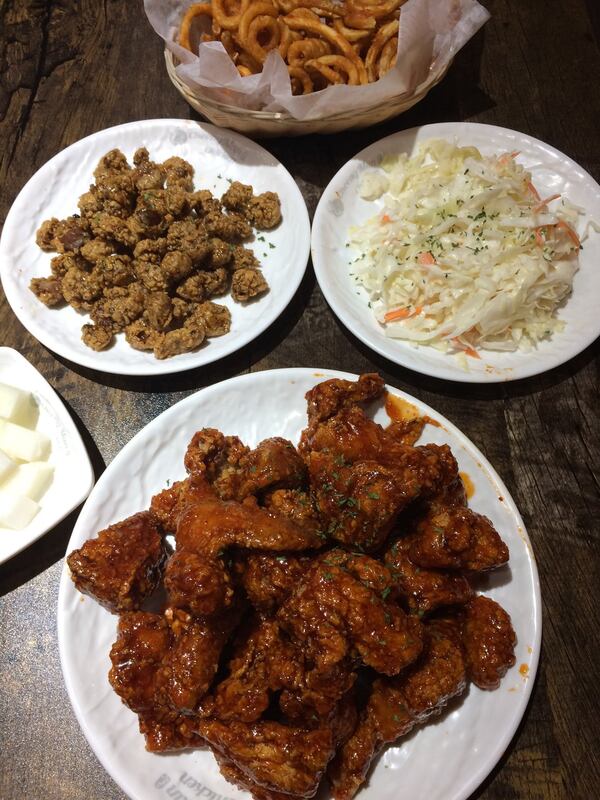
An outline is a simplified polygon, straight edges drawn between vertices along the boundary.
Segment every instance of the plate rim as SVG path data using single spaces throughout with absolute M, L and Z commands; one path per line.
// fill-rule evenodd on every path
M 397 340 L 360 330 L 354 330 L 350 314 L 344 308 L 343 303 L 336 299 L 335 292 L 326 282 L 324 261 L 318 255 L 319 249 L 324 249 L 320 229 L 326 216 L 325 206 L 333 191 L 332 185 L 344 171 L 349 170 L 351 165 L 379 149 L 390 140 L 422 131 L 432 130 L 432 137 L 436 136 L 434 129 L 444 126 L 452 126 L 459 130 L 475 129 L 481 132 L 490 131 L 513 134 L 525 139 L 534 146 L 543 148 L 555 157 L 565 159 L 582 173 L 583 177 L 595 185 L 600 194 L 600 183 L 575 160 L 552 145 L 524 132 L 502 126 L 485 123 L 473 122 L 467 120 L 430 123 L 400 130 L 384 137 L 363 148 L 343 164 L 330 180 L 323 191 L 314 213 L 311 234 L 311 258 L 318 284 L 332 312 L 343 324 L 348 331 L 370 349 L 390 362 L 420 374 L 446 381 L 478 384 L 503 383 L 526 379 L 543 374 L 567 363 L 584 351 L 600 337 L 600 316 L 598 320 L 594 334 L 583 338 L 563 356 L 549 365 L 540 369 L 535 367 L 535 348 L 530 353 L 529 367 L 520 367 L 517 375 L 506 375 L 498 370 L 483 374 L 476 374 L 443 365 L 437 368 L 419 364 L 419 350 L 415 348 L 407 349 L 404 356 L 404 347 L 410 343 L 398 340 L 402 348 L 395 357 L 384 343 Z
M 6 556 L 0 556 L 0 565 L 5 563 L 53 530 L 75 509 L 88 497 L 94 486 L 95 480 L 95 475 L 87 449 L 70 413 L 57 393 L 38 369 L 16 349 L 6 346 L 0 346 L 0 357 L 6 353 L 17 363 L 22 363 L 26 371 L 33 371 L 44 387 L 45 395 L 60 418 L 64 430 L 79 452 L 80 463 L 78 467 L 84 479 L 81 491 L 74 494 L 51 524 L 26 542 L 20 544 Z M 23 531 L 15 531 L 16 535 Z M 32 394 L 37 394 L 34 388 Z
M 269 328 L 285 311 L 293 299 L 306 273 L 310 255 L 310 218 L 306 202 L 297 183 L 285 165 L 274 155 L 259 143 L 235 131 L 224 129 L 207 122 L 188 119 L 170 117 L 147 119 L 123 123 L 96 131 L 69 144 L 41 165 L 26 182 L 11 203 L 0 236 L 0 282 L 11 310 L 30 334 L 51 351 L 72 364 L 101 373 L 134 377 L 147 377 L 174 374 L 207 367 L 229 357 L 248 345 Z M 228 138 L 250 146 L 256 151 L 266 154 L 289 181 L 289 189 L 298 207 L 289 223 L 304 229 L 299 239 L 300 245 L 296 250 L 298 264 L 304 263 L 303 269 L 299 266 L 292 280 L 286 281 L 270 314 L 261 314 L 255 326 L 248 329 L 235 346 L 227 348 L 223 353 L 198 363 L 181 363 L 174 357 L 145 364 L 141 362 L 138 368 L 122 367 L 114 364 L 104 367 L 94 360 L 94 351 L 84 352 L 76 358 L 51 335 L 47 335 L 42 322 L 33 322 L 19 303 L 20 294 L 5 277 L 14 263 L 7 252 L 6 233 L 18 225 L 15 206 L 41 171 L 48 169 L 65 157 L 64 153 L 71 148 L 100 137 L 105 133 L 152 126 L 197 127 L 209 134 L 218 142 Z M 196 353 L 204 352 L 200 348 Z
M 514 737 L 528 707 L 539 664 L 542 631 L 541 590 L 538 569 L 532 545 L 521 515 L 509 491 L 491 463 L 473 442 L 446 417 L 419 399 L 387 383 L 386 388 L 409 402 L 416 401 L 421 409 L 434 419 L 442 421 L 444 428 L 462 444 L 466 444 L 471 455 L 477 459 L 503 493 L 504 503 L 510 511 L 522 532 L 521 537 L 524 542 L 534 590 L 530 598 L 532 605 L 533 633 L 532 650 L 528 676 L 514 718 L 478 770 L 449 800 L 468 800 L 470 795 L 494 769 Z M 81 729 L 92 751 L 109 775 L 132 800 L 144 800 L 137 790 L 128 786 L 128 777 L 112 767 L 110 756 L 95 740 L 73 687 L 68 659 L 68 646 L 66 621 L 68 594 L 73 588 L 66 562 L 66 554 L 72 550 L 87 505 L 95 499 L 92 492 L 83 508 L 75 525 L 67 547 L 60 578 L 57 607 L 57 628 L 61 668 L 70 702 Z M 94 488 L 101 490 L 109 470 L 118 469 L 128 456 L 129 449 L 134 447 L 138 440 L 147 435 L 147 429 L 158 424 L 157 420 L 177 414 L 182 405 L 193 405 L 201 394 L 205 397 L 220 390 L 226 383 L 229 387 L 257 380 L 267 381 L 274 372 L 284 380 L 308 375 L 325 380 L 332 378 L 356 379 L 357 375 L 337 370 L 296 367 L 258 371 L 236 376 L 205 387 L 180 400 L 149 422 L 128 441 L 107 467 Z

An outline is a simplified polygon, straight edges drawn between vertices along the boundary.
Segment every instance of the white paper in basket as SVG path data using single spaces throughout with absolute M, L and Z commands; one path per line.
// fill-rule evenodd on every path
M 326 118 L 339 113 L 355 112 L 384 104 L 401 93 L 412 93 L 427 80 L 431 70 L 439 74 L 465 44 L 489 18 L 489 13 L 475 0 L 408 0 L 401 10 L 397 65 L 377 82 L 363 86 L 336 85 L 309 95 L 293 97 L 286 65 L 276 50 L 270 53 L 265 61 L 262 73 L 242 78 L 221 44 L 217 42 L 200 44 L 198 56 L 176 44 L 177 31 L 184 12 L 190 4 L 190 0 L 144 0 L 145 11 L 151 24 L 180 62 L 176 69 L 179 76 L 191 89 L 212 100 L 246 109 L 269 111 L 285 111 L 298 120 Z

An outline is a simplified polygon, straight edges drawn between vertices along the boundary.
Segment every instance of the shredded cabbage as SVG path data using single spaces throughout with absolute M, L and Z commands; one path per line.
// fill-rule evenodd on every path
M 350 229 L 348 245 L 359 251 L 350 268 L 355 280 L 367 290 L 374 313 L 388 336 L 476 356 L 476 348 L 506 351 L 530 348 L 564 327 L 557 317 L 557 308 L 570 296 L 581 244 L 575 229 L 581 210 L 556 196 L 540 200 L 529 173 L 516 161 L 517 152 L 484 158 L 475 147 L 459 147 L 441 139 L 424 142 L 412 158 L 404 154 L 384 159 L 380 170 L 364 172 L 360 189 L 364 199 L 375 200 L 383 195 L 384 209 L 364 224 Z

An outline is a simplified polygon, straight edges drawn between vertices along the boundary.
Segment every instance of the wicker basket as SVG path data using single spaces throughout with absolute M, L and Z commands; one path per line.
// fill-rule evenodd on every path
M 165 49 L 165 57 L 168 75 L 175 86 L 188 103 L 204 117 L 217 126 L 229 128 L 251 136 L 263 137 L 298 136 L 319 133 L 331 134 L 350 129 L 362 128 L 374 125 L 405 112 L 418 102 L 444 77 L 449 65 L 447 64 L 436 71 L 432 69 L 427 80 L 420 85 L 414 93 L 400 94 L 385 103 L 358 111 L 336 114 L 324 119 L 300 120 L 296 119 L 286 112 L 270 112 L 249 110 L 221 103 L 198 94 L 183 82 L 175 71 L 176 60 L 170 50 Z

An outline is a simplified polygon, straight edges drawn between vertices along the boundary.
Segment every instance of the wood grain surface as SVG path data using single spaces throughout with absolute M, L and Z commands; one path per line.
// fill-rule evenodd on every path
M 569 363 L 542 376 L 505 385 L 474 386 L 447 383 L 410 372 L 374 355 L 337 322 L 323 299 L 310 268 L 288 311 L 261 337 L 236 354 L 210 367 L 170 377 L 139 379 L 112 377 L 77 367 L 51 354 L 26 332 L 0 294 L 0 343 L 18 349 L 43 373 L 71 410 L 91 455 L 97 477 L 128 439 L 159 413 L 197 388 L 252 370 L 299 366 L 381 372 L 389 383 L 415 395 L 444 414 L 480 447 L 501 474 L 523 515 L 534 546 L 543 588 L 544 640 L 540 670 L 523 723 L 498 767 L 473 797 L 482 800 L 589 800 L 600 797 L 599 734 L 599 642 L 600 446 L 598 342 Z M 486 0 L 493 19 L 459 54 L 444 82 L 408 114 L 373 129 L 357 133 L 264 142 L 296 178 L 312 215 L 322 189 L 341 165 L 358 150 L 389 133 L 423 123 L 468 119 L 515 128 L 553 144 L 600 180 L 600 4 L 594 0 Z M 155 117 L 195 117 L 166 78 L 161 43 L 145 20 L 140 0 L 0 0 L 0 224 L 22 185 L 54 154 L 77 139 L 117 123 Z M 67 542 L 76 517 L 76 512 L 45 537 L 0 568 L 0 799 L 115 800 L 125 797 L 94 757 L 77 724 L 63 686 L 58 658 L 56 618 L 58 583 Z

